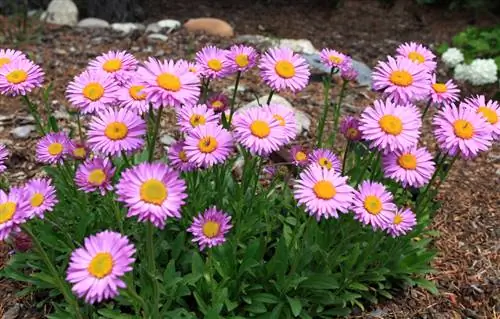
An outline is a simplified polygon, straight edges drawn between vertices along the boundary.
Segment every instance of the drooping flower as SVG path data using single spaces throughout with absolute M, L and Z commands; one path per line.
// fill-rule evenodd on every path
M 43 219 L 45 214 L 52 211 L 56 204 L 59 202 L 56 195 L 56 190 L 52 183 L 51 179 L 45 178 L 37 178 L 29 181 L 24 189 L 27 193 L 28 199 L 30 202 L 30 208 L 29 216 L 30 218 L 37 217 Z
M 397 150 L 394 152 L 383 155 L 382 165 L 385 176 L 401 183 L 405 187 L 409 186 L 412 187 L 419 188 L 427 184 L 430 180 L 435 170 L 435 164 L 432 156 L 425 147 L 419 148 L 416 145 L 406 150 Z
M 187 197 L 185 181 L 179 177 L 179 173 L 163 163 L 142 163 L 124 171 L 118 183 L 115 187 L 118 200 L 123 202 L 128 209 L 127 217 L 138 216 L 138 220 L 141 222 L 149 221 L 158 228 L 163 229 L 168 218 L 181 218 L 181 208 L 185 203 L 184 199 Z
M 98 191 L 103 195 L 112 190 L 113 188 L 111 182 L 115 172 L 115 168 L 113 166 L 111 161 L 107 158 L 95 157 L 91 159 L 87 159 L 83 164 L 79 165 L 75 175 L 75 183 L 78 187 L 79 190 L 88 193 Z
M 353 200 L 353 195 L 354 189 L 346 183 L 347 177 L 342 176 L 333 170 L 329 170 L 314 164 L 304 170 L 300 175 L 294 187 L 294 197 L 300 205 L 304 205 L 307 213 L 312 216 L 315 216 L 318 221 L 322 218 L 327 219 L 331 217 L 338 218 L 338 212 L 347 213 Z
M 12 187 L 8 194 L 0 189 L 0 241 L 3 241 L 8 238 L 11 232 L 16 232 L 20 231 L 20 225 L 24 223 L 29 216 L 30 207 L 30 203 L 23 189 Z
M 386 101 L 378 100 L 374 101 L 374 105 L 365 109 L 361 115 L 359 128 L 362 134 L 363 139 L 369 141 L 371 146 L 376 148 L 384 152 L 392 152 L 396 150 L 403 150 L 417 144 L 420 134 L 420 129 L 422 125 L 421 115 L 414 105 L 398 105 L 387 99 Z
M 297 134 L 297 125 L 295 116 L 294 111 L 290 108 L 284 105 L 272 103 L 263 107 L 265 111 L 266 110 L 277 120 L 280 126 L 284 129 L 284 133 L 283 138 L 287 141 L 283 142 L 286 144 L 290 142 L 296 138 Z
M 102 54 L 89 62 L 88 69 L 91 70 L 102 71 L 106 72 L 114 77 L 114 79 L 122 84 L 133 78 L 133 73 L 137 70 L 138 62 L 136 58 L 131 54 L 126 51 L 111 51 Z
M 309 162 L 309 156 L 308 154 L 303 147 L 299 145 L 296 145 L 291 147 L 290 153 L 291 159 L 294 165 L 298 166 L 303 167 L 307 166 Z
M 359 128 L 360 123 L 358 119 L 352 116 L 348 116 L 344 118 L 343 118 L 340 123 L 340 131 L 348 141 L 359 141 L 361 138 L 361 132 Z
M 102 111 L 114 105 L 116 98 L 116 94 L 119 88 L 113 76 L 103 71 L 92 71 L 86 70 L 74 77 L 74 79 L 69 84 L 66 91 L 66 95 L 68 99 L 74 107 L 84 114 L 100 113 Z
M 397 49 L 397 54 L 401 56 L 409 59 L 416 64 L 420 64 L 424 66 L 432 73 L 436 68 L 437 64 L 435 60 L 436 56 L 432 53 L 433 52 L 421 44 L 413 42 L 408 43 L 404 43 L 400 45 Z
M 377 182 L 363 181 L 358 187 L 354 194 L 354 200 L 351 209 L 353 210 L 355 219 L 366 225 L 371 225 L 375 230 L 380 229 L 385 229 L 390 222 L 392 216 L 396 210 L 396 206 L 393 201 L 393 196 L 386 188 L 383 184 Z
M 127 237 L 119 233 L 110 231 L 104 231 L 85 238 L 83 247 L 79 248 L 72 252 L 69 265 L 67 272 L 66 280 L 72 284 L 72 290 L 79 298 L 84 298 L 87 303 L 92 304 L 113 298 L 119 295 L 118 288 L 125 289 L 127 284 L 121 279 L 124 275 L 132 270 L 132 265 L 135 260 L 133 256 L 136 251 L 134 246 Z
M 453 104 L 459 100 L 459 95 L 460 91 L 453 81 L 449 79 L 446 83 L 441 83 L 436 81 L 436 74 L 432 74 L 431 83 L 429 91 L 429 96 L 433 103 L 444 105 L 445 104 Z
M 0 68 L 0 93 L 4 95 L 11 96 L 25 95 L 34 89 L 42 86 L 44 79 L 44 73 L 42 69 L 31 61 L 23 58 L 13 60 Z
M 16 60 L 23 59 L 27 59 L 26 55 L 22 52 L 17 50 L 9 49 L 0 49 L 0 68 Z
M 427 68 L 419 64 L 415 64 L 410 60 L 402 57 L 396 58 L 388 56 L 388 61 L 379 61 L 372 76 L 373 84 L 373 89 L 381 91 L 388 97 L 396 103 L 401 104 L 423 99 L 427 97 L 430 80 L 430 74 Z
M 170 146 L 167 152 L 167 156 L 169 161 L 169 165 L 175 169 L 184 172 L 191 171 L 195 169 L 196 167 L 195 163 L 191 162 L 188 158 L 185 149 L 185 141 L 178 141 Z
M 221 125 L 211 123 L 206 125 L 196 127 L 188 133 L 186 137 L 184 149 L 189 160 L 197 165 L 197 167 L 209 167 L 224 162 L 231 153 L 233 145 L 233 140 L 230 132 L 224 129 Z
M 66 156 L 68 155 L 71 149 L 71 142 L 67 134 L 62 132 L 57 133 L 50 133 L 41 138 L 37 144 L 36 149 L 36 160 L 43 163 L 50 164 L 61 164 Z
M 69 153 L 73 159 L 79 160 L 83 160 L 87 158 L 89 156 L 90 152 L 86 144 L 82 143 L 81 141 L 77 141 L 73 140 L 74 141 L 71 141 L 70 149 Z
M 116 96 L 118 105 L 124 108 L 132 111 L 140 115 L 144 114 L 148 111 L 149 105 L 146 98 L 147 96 L 144 90 L 145 86 L 137 78 L 136 80 L 137 73 L 135 73 L 130 80 L 126 83 L 122 85 Z
M 220 210 L 219 210 L 214 206 L 206 210 L 193 219 L 193 224 L 186 230 L 191 233 L 194 237 L 192 241 L 199 245 L 200 250 L 204 250 L 206 247 L 210 248 L 221 245 L 226 241 L 226 234 L 232 227 L 231 220 L 231 216 Z
M 350 67 L 346 67 L 341 69 L 340 75 L 344 81 L 354 81 L 358 79 L 358 71 L 351 65 Z
M 462 52 L 459 49 L 455 48 L 448 48 L 442 55 L 442 57 L 441 57 L 443 61 L 448 67 L 453 68 L 464 61 L 464 56 Z
M 189 132 L 194 128 L 198 126 L 207 124 L 212 123 L 217 124 L 220 118 L 215 114 L 213 110 L 209 108 L 204 104 L 200 104 L 195 106 L 186 106 L 176 109 L 178 117 L 177 122 L 182 132 Z
M 5 161 L 6 161 L 9 155 L 9 152 L 5 144 L 0 144 L 0 173 L 3 173 L 7 168 L 5 165 Z
M 243 45 L 232 45 L 227 52 L 227 56 L 228 66 L 233 72 L 239 71 L 240 72 L 244 72 L 252 68 L 256 65 L 258 54 L 256 50 L 252 47 Z
M 309 156 L 309 164 L 316 164 L 326 169 L 336 171 L 334 172 L 340 173 L 341 169 L 341 163 L 337 156 L 329 149 L 320 148 L 313 150 Z
M 332 49 L 325 48 L 321 50 L 320 55 L 320 59 L 323 64 L 329 68 L 337 68 L 341 70 L 345 69 L 348 70 L 352 63 L 352 61 L 350 57 L 342 53 Z
M 493 139 L 498 140 L 500 139 L 500 105 L 497 101 L 491 100 L 486 100 L 486 97 L 483 95 L 477 95 L 466 98 L 462 106 L 462 107 L 471 108 L 483 117 L 487 122 L 489 124 L 492 131 L 492 135 Z
M 197 103 L 200 93 L 200 82 L 198 77 L 193 73 L 188 70 L 187 65 L 184 61 L 180 61 L 166 60 L 160 61 L 154 58 L 150 58 L 144 63 L 144 67 L 139 67 L 138 74 L 140 79 L 146 87 L 140 91 L 146 94 L 146 99 L 148 103 L 152 103 L 153 107 L 157 109 L 161 106 L 168 106 L 179 107 L 182 105 L 193 105 Z
M 454 156 L 460 154 L 462 158 L 469 159 L 476 156 L 482 151 L 486 151 L 492 144 L 492 137 L 491 126 L 482 115 L 473 110 L 466 107 L 462 104 L 458 108 L 453 105 L 448 105 L 439 110 L 433 120 L 434 134 L 441 150 L 450 156 Z
M 227 58 L 227 51 L 218 48 L 214 46 L 206 46 L 196 53 L 195 59 L 200 68 L 200 74 L 204 77 L 211 79 L 219 79 L 224 77 L 231 73 L 230 63 Z
M 392 214 L 390 223 L 388 225 L 387 229 L 387 233 L 393 237 L 397 237 L 406 234 L 413 229 L 417 222 L 415 214 L 408 208 L 404 209 L 401 209 Z
M 108 109 L 93 117 L 89 124 L 88 139 L 87 144 L 94 150 L 105 155 L 109 155 L 113 156 L 118 154 L 123 151 L 126 152 L 132 152 L 137 150 L 143 146 L 144 142 L 143 136 L 146 134 L 146 123 L 140 116 L 133 112 L 125 109 L 116 110 Z
M 223 93 L 217 93 L 210 96 L 210 97 L 207 101 L 207 106 L 212 109 L 215 113 L 221 113 L 225 111 L 230 105 L 228 97 Z
M 288 48 L 271 48 L 262 55 L 259 66 L 263 80 L 268 85 L 274 90 L 278 92 L 287 89 L 297 92 L 305 88 L 308 83 L 310 74 L 309 66 L 306 60 Z

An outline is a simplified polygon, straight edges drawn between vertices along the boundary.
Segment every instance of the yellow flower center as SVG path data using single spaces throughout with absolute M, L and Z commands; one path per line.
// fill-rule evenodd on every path
M 55 156 L 59 155 L 63 150 L 63 145 L 60 143 L 55 142 L 55 143 L 50 144 L 48 147 L 48 151 L 50 155 Z
M 7 82 L 14 84 L 18 84 L 23 82 L 26 81 L 26 80 L 28 76 L 27 72 L 23 70 L 15 70 L 6 75 Z
M 349 128 L 346 133 L 346 134 L 349 139 L 353 139 L 358 137 L 359 133 L 359 131 L 355 128 Z
M 150 179 L 143 183 L 140 189 L 140 196 L 141 200 L 149 204 L 162 205 L 166 199 L 168 195 L 168 191 L 164 184 L 160 181 L 156 179 Z
M 0 67 L 4 66 L 4 65 L 9 63 L 11 62 L 10 58 L 6 57 L 1 57 L 0 60 Z
M 399 86 L 406 87 L 412 84 L 413 83 L 413 79 L 412 75 L 408 72 L 403 70 L 398 70 L 392 72 L 389 79 L 393 84 Z
M 146 94 L 141 92 L 144 88 L 144 86 L 142 85 L 134 85 L 136 86 L 131 86 L 129 89 L 129 93 L 131 97 L 135 100 L 140 101 L 145 99 L 146 98 Z
M 373 215 L 377 215 L 381 212 L 382 208 L 382 203 L 380 199 L 376 196 L 372 195 L 370 195 L 365 198 L 364 203 L 364 207 L 369 213 Z
M 336 194 L 336 190 L 334 186 L 331 182 L 324 180 L 320 181 L 319 181 L 314 185 L 313 190 L 317 197 L 321 199 L 328 200 L 332 199 Z
M 453 124 L 454 130 L 455 135 L 460 138 L 465 139 L 471 139 L 474 135 L 474 129 L 473 125 L 469 121 L 461 119 L 457 119 Z
M 483 106 L 482 106 L 478 108 L 477 112 L 482 114 L 482 115 L 489 123 L 493 125 L 497 123 L 498 121 L 498 117 L 497 113 L 493 109 Z
M 298 161 L 305 161 L 307 159 L 307 155 L 303 152 L 302 151 L 298 151 L 295 155 L 295 159 Z
M 403 222 L 403 219 L 401 215 L 398 214 L 394 216 L 393 224 L 398 225 L 402 222 Z
M 10 220 L 15 213 L 16 209 L 16 203 L 12 202 L 6 202 L 1 204 L 0 205 L 0 224 L 2 224 Z
M 93 169 L 88 176 L 87 181 L 91 184 L 95 186 L 101 186 L 104 182 L 107 176 L 106 175 L 103 169 Z
M 73 150 L 73 155 L 78 158 L 85 158 L 86 156 L 86 149 L 83 147 L 78 147 Z
M 287 79 L 292 78 L 295 74 L 295 69 L 294 65 L 291 62 L 284 60 L 280 61 L 278 61 L 275 66 L 275 70 L 278 75 L 283 78 Z
M 218 100 L 214 100 L 216 101 L 213 101 L 211 105 L 212 105 L 212 108 L 217 109 L 219 109 L 223 107 L 224 105 L 224 103 Z
M 128 133 L 128 129 L 126 125 L 124 123 L 120 122 L 113 122 L 109 124 L 108 124 L 104 132 L 105 136 L 112 140 L 120 140 L 124 139 L 127 135 Z
M 202 125 L 206 123 L 206 119 L 203 115 L 197 114 L 193 114 L 190 118 L 190 123 L 192 127 L 196 127 L 200 125 Z
M 206 237 L 211 238 L 212 238 L 218 235 L 220 227 L 220 224 L 216 222 L 212 221 L 209 221 L 205 222 L 202 228 L 203 233 Z
M 44 195 L 40 193 L 35 193 L 31 198 L 30 202 L 32 207 L 40 207 L 43 203 L 45 199 Z
M 96 82 L 93 82 L 86 85 L 83 90 L 83 95 L 88 99 L 92 101 L 96 101 L 100 99 L 104 94 L 104 88 L 101 84 Z
M 264 138 L 268 136 L 270 133 L 270 128 L 267 122 L 260 120 L 254 120 L 250 127 L 251 133 L 255 136 L 260 138 Z
M 332 162 L 325 157 L 323 157 L 318 160 L 318 164 L 322 167 L 329 169 L 331 169 L 333 165 Z
M 218 59 L 212 59 L 208 61 L 207 64 L 209 68 L 217 72 L 221 70 L 222 68 L 222 62 Z
M 432 87 L 436 93 L 445 93 L 447 92 L 447 88 L 445 83 L 436 83 L 432 84 Z
M 401 119 L 395 116 L 391 115 L 384 115 L 379 121 L 380 128 L 386 133 L 389 134 L 397 136 L 398 135 L 402 132 L 403 128 L 402 122 Z
M 175 92 L 179 91 L 181 87 L 181 83 L 179 77 L 173 74 L 167 73 L 163 73 L 158 76 L 156 80 L 158 85 L 162 88 L 166 90 Z
M 414 62 L 420 64 L 425 62 L 425 59 L 423 55 L 415 51 L 413 51 L 408 54 L 408 58 Z
M 329 56 L 329 60 L 333 63 L 336 64 L 340 64 L 344 61 L 343 60 L 341 57 L 333 55 Z
M 275 114 L 273 115 L 274 119 L 276 119 L 278 121 L 280 126 L 285 126 L 286 122 L 284 118 L 281 116 L 277 114 Z
M 402 154 L 398 159 L 398 164 L 403 168 L 409 170 L 415 170 L 417 166 L 417 160 L 415 155 L 411 154 Z
M 105 277 L 110 274 L 113 268 L 113 264 L 114 264 L 112 256 L 110 253 L 104 252 L 106 253 L 99 253 L 94 256 L 89 265 L 87 269 L 90 274 L 96 278 L 101 279 Z
M 198 146 L 199 150 L 203 153 L 211 153 L 216 150 L 218 145 L 217 141 L 214 137 L 210 136 L 206 136 L 199 140 Z
M 111 59 L 109 60 L 103 64 L 103 69 L 108 72 L 115 72 L 121 69 L 122 65 L 122 61 L 119 59 Z
M 249 63 L 248 56 L 245 54 L 240 54 L 235 57 L 235 63 L 240 67 L 246 67 Z
M 184 150 L 183 150 L 179 152 L 178 155 L 182 162 L 187 162 L 188 160 L 186 153 Z

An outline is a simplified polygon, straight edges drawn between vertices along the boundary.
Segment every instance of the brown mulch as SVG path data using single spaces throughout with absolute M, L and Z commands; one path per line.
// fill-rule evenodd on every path
M 458 161 L 447 181 L 443 184 L 439 197 L 443 204 L 431 227 L 440 233 L 434 244 L 439 253 L 433 265 L 437 272 L 428 278 L 435 280 L 440 292 L 438 297 L 420 289 L 409 289 L 393 300 L 378 305 L 364 314 L 353 315 L 358 318 L 500 318 L 500 220 L 498 210 L 500 198 L 500 147 L 497 142 L 492 151 L 472 161 Z M 306 4 L 282 5 L 282 1 L 232 2 L 228 0 L 211 3 L 200 0 L 190 1 L 187 8 L 183 3 L 164 0 L 150 0 L 147 12 L 152 12 L 151 20 L 166 18 L 184 19 L 200 16 L 214 16 L 229 20 L 239 35 L 248 33 L 290 38 L 308 38 L 319 48 L 326 46 L 337 48 L 372 66 L 380 59 L 393 52 L 399 42 L 412 40 L 434 45 L 446 41 L 472 21 L 484 25 L 490 25 L 496 20 L 487 14 L 475 21 L 475 14 L 468 12 L 452 12 L 428 9 L 411 5 L 412 1 L 398 1 L 392 9 L 383 8 L 377 1 L 344 1 L 343 9 L 335 10 L 324 6 L 320 0 Z M 105 51 L 112 49 L 128 49 L 140 60 L 149 56 L 164 57 L 189 57 L 204 44 L 211 42 L 223 47 L 230 44 L 232 40 L 223 40 L 201 35 L 191 35 L 182 30 L 170 35 L 168 42 L 154 42 L 139 34 L 125 37 L 110 31 L 88 30 L 82 31 L 49 26 L 43 34 L 35 34 L 37 41 L 14 46 L 30 53 L 34 61 L 42 65 L 54 87 L 51 99 L 55 109 L 69 105 L 64 97 L 64 89 L 69 80 L 84 68 L 88 60 Z M 8 143 L 13 156 L 8 163 L 10 182 L 19 183 L 33 176 L 39 167 L 34 162 L 34 135 L 29 140 L 12 140 L 9 131 L 20 124 L 19 115 L 27 115 L 18 101 L 0 96 L 0 115 L 16 114 L 17 118 L 0 130 L 0 143 Z M 312 83 L 306 90 L 296 95 L 282 94 L 295 106 L 317 118 L 322 102 L 321 83 Z M 0 280 L 0 315 L 17 303 L 23 304 L 23 310 L 30 310 L 36 302 L 30 297 L 17 300 L 14 295 L 22 286 L 10 281 Z M 359 113 L 376 95 L 364 88 L 351 87 L 345 101 L 347 113 Z M 259 82 L 257 71 L 243 77 L 242 83 L 247 89 L 239 98 L 241 103 L 253 100 L 255 94 L 261 95 L 267 92 Z M 0 243 L 0 269 L 8 259 L 8 247 Z M 233 84 L 233 78 L 217 83 L 217 89 L 223 89 Z M 435 148 L 427 128 L 425 141 L 430 149 Z M 173 119 L 168 116 L 163 124 L 165 130 L 169 130 Z M 476 88 L 466 87 L 467 92 L 481 92 Z M 35 318 L 28 312 L 27 318 Z M 487 93 L 496 89 L 489 87 Z

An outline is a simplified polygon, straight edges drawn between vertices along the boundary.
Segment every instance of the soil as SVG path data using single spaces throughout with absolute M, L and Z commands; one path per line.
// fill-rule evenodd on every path
M 497 143 L 490 152 L 472 161 L 457 161 L 449 177 L 442 186 L 439 196 L 443 206 L 436 215 L 431 228 L 439 232 L 434 244 L 438 254 L 433 265 L 437 272 L 428 277 L 436 282 L 440 294 L 434 295 L 420 289 L 409 288 L 394 299 L 372 307 L 365 312 L 354 312 L 354 318 L 500 318 L 500 220 L 498 210 L 500 199 L 500 147 Z M 163 0 L 151 0 L 146 3 L 146 12 L 151 13 L 147 21 L 169 18 L 182 20 L 194 17 L 211 16 L 227 20 L 233 25 L 237 34 L 258 34 L 287 38 L 308 38 L 317 48 L 332 47 L 347 53 L 371 66 L 393 52 L 401 41 L 419 41 L 435 47 L 472 23 L 483 26 L 492 26 L 497 20 L 492 14 L 464 11 L 452 12 L 439 8 L 415 6 L 413 1 L 399 1 L 391 8 L 383 7 L 379 1 L 358 0 L 344 1 L 340 10 L 327 6 L 328 1 L 322 0 L 296 2 L 292 5 L 282 0 L 270 1 L 219 1 L 211 3 L 200 0 L 189 1 L 189 7 L 185 3 Z M 150 56 L 161 58 L 192 57 L 194 52 L 209 42 L 224 48 L 231 44 L 232 40 L 189 34 L 183 30 L 170 34 L 167 42 L 150 41 L 144 34 L 123 35 L 104 30 L 78 30 L 64 27 L 44 26 L 40 29 L 33 23 L 30 42 L 16 43 L 5 37 L 3 46 L 17 48 L 29 53 L 33 60 L 45 69 L 47 81 L 53 82 L 54 90 L 50 99 L 54 108 L 63 110 L 69 105 L 63 94 L 66 84 L 87 65 L 88 60 L 108 50 L 127 49 L 140 59 Z M 14 116 L 0 128 L 0 143 L 7 143 L 12 155 L 7 163 L 8 169 L 7 177 L 11 183 L 18 184 L 38 173 L 40 166 L 34 162 L 35 134 L 24 140 L 13 139 L 9 131 L 30 119 L 22 119 L 28 113 L 18 100 L 0 96 L 0 115 Z M 43 308 L 34 311 L 37 300 L 31 296 L 18 298 L 14 295 L 23 287 L 11 281 L 0 279 L 0 316 L 17 304 L 21 305 L 19 318 L 40 318 L 51 310 Z M 321 83 L 312 82 L 305 91 L 295 94 L 283 94 L 295 107 L 313 116 L 313 128 L 323 101 Z M 344 105 L 344 113 L 358 114 L 377 97 L 368 88 L 350 86 Z M 238 103 L 244 103 L 269 92 L 259 81 L 257 71 L 246 74 L 242 81 L 247 90 L 238 97 Z M 490 96 L 499 88 L 494 86 L 478 88 L 463 86 L 463 95 L 482 92 Z M 10 248 L 0 242 L 0 268 L 8 261 Z M 429 149 L 436 149 L 427 122 L 423 142 Z M 215 89 L 222 90 L 232 85 L 235 79 L 229 78 L 215 84 Z M 167 133 L 171 130 L 173 119 L 170 113 L 165 118 L 162 126 Z M 301 142 L 308 143 L 315 133 L 314 128 Z M 439 69 L 440 76 L 450 76 L 448 70 Z M 4 18 L 0 18 L 4 26 L 9 26 Z M 344 148 L 342 140 L 337 149 Z

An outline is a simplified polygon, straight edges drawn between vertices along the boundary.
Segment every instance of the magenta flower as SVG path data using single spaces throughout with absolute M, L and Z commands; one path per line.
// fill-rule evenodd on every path
M 188 159 L 185 149 L 185 141 L 178 141 L 169 147 L 167 153 L 167 157 L 169 161 L 169 165 L 175 169 L 182 172 L 192 171 L 192 170 L 196 169 L 196 165 Z
M 94 157 L 86 160 L 83 164 L 79 165 L 75 175 L 75 183 L 81 191 L 88 193 L 98 191 L 104 196 L 109 191 L 113 190 L 112 181 L 115 171 L 111 161 L 107 158 Z
M 386 188 L 383 184 L 376 182 L 364 181 L 358 186 L 358 190 L 354 194 L 354 200 L 351 209 L 353 210 L 355 219 L 366 225 L 371 225 L 374 230 L 381 229 L 386 229 L 389 222 L 391 222 L 391 218 L 396 210 L 396 206 L 393 202 L 393 196 Z
M 95 71 L 103 71 L 113 76 L 115 80 L 122 84 L 126 83 L 128 80 L 133 79 L 134 72 L 137 70 L 138 62 L 136 58 L 131 54 L 126 51 L 109 51 L 109 52 L 102 54 L 89 62 L 88 69 Z
M 424 66 L 429 72 L 433 72 L 436 68 L 437 64 L 435 60 L 436 56 L 429 49 L 422 45 L 414 42 L 406 43 L 400 45 L 396 50 L 398 55 L 408 59 L 417 64 Z
M 217 124 L 220 118 L 215 114 L 213 110 L 209 108 L 204 104 L 200 104 L 195 106 L 186 106 L 176 109 L 178 117 L 177 123 L 180 127 L 180 130 L 185 133 L 190 131 L 194 128 L 198 126 L 207 124 L 212 123 Z
M 406 234 L 414 228 L 417 223 L 416 217 L 414 213 L 408 208 L 404 209 L 401 209 L 392 214 L 390 223 L 388 225 L 387 230 L 386 228 L 387 233 L 393 237 L 397 237 Z
M 3 241 L 8 238 L 11 232 L 20 232 L 20 225 L 24 223 L 29 216 L 31 206 L 28 198 L 23 190 L 19 188 L 11 188 L 10 192 L 7 193 L 0 189 L 0 241 Z
M 293 145 L 290 151 L 290 156 L 293 164 L 300 167 L 304 167 L 308 165 L 309 163 L 309 157 L 307 153 L 303 147 L 299 145 L 295 145 L 294 147 Z
M 259 66 L 261 72 L 261 76 L 266 84 L 276 91 L 280 91 L 288 89 L 294 92 L 297 92 L 305 88 L 308 83 L 310 74 L 309 66 L 306 60 L 288 48 L 271 48 L 262 55 Z
M 56 190 L 52 183 L 51 179 L 45 178 L 37 178 L 29 181 L 24 190 L 27 194 L 28 198 L 30 202 L 30 210 L 29 214 L 28 214 L 30 218 L 37 217 L 43 219 L 46 212 L 52 212 L 56 204 L 59 202 L 56 195 Z
M 184 60 L 180 59 L 179 62 L 184 64 L 184 67 L 187 68 L 188 71 L 192 73 L 198 77 L 202 76 L 201 75 L 200 73 L 201 67 L 198 63 Z
M 199 71 L 202 76 L 209 79 L 219 79 L 224 77 L 231 73 L 230 64 L 227 58 L 227 51 L 218 48 L 214 46 L 206 46 L 196 53 L 195 59 L 200 69 Z
M 0 68 L 0 93 L 4 95 L 11 96 L 25 95 L 34 89 L 42 86 L 44 79 L 44 73 L 42 69 L 31 61 L 23 58 L 13 60 Z
M 341 70 L 346 69 L 350 69 L 352 62 L 350 57 L 340 52 L 330 49 L 326 48 L 321 50 L 320 55 L 320 59 L 323 64 L 329 68 L 337 68 Z
M 294 111 L 289 107 L 279 104 L 275 104 L 271 103 L 270 105 L 263 106 L 264 110 L 268 111 L 284 130 L 283 138 L 285 139 L 285 144 L 287 144 L 296 138 L 297 134 L 297 125 Z
M 230 106 L 230 102 L 227 96 L 223 93 L 216 93 L 211 96 L 207 101 L 207 106 L 212 109 L 215 113 L 221 113 L 225 111 Z
M 242 45 L 233 45 L 227 52 L 227 56 L 226 56 L 228 63 L 228 67 L 234 72 L 243 72 L 247 71 L 255 66 L 257 61 L 258 55 L 257 51 L 253 47 Z
M 449 105 L 454 103 L 459 100 L 459 95 L 460 91 L 453 81 L 449 80 L 445 83 L 440 83 L 436 81 L 436 74 L 432 74 L 431 83 L 429 91 L 429 96 L 432 102 L 436 104 L 445 105 Z
M 359 141 L 361 138 L 361 132 L 359 128 L 360 123 L 358 119 L 352 116 L 348 116 L 344 118 L 343 118 L 340 123 L 340 131 L 348 141 Z
M 192 241 L 198 243 L 200 250 L 204 250 L 206 247 L 210 248 L 221 245 L 226 241 L 226 233 L 232 228 L 231 221 L 231 216 L 219 210 L 214 206 L 206 210 L 193 219 L 193 224 L 186 230 L 191 233 L 194 237 Z
M 231 133 L 219 125 L 211 123 L 206 125 L 196 127 L 187 134 L 184 148 L 189 161 L 195 163 L 199 167 L 209 167 L 224 162 L 229 156 L 232 150 L 233 144 Z
M 341 69 L 340 74 L 340 75 L 344 81 L 353 81 L 357 80 L 359 74 L 358 73 L 354 68 L 351 64 L 351 66 L 344 68 Z
M 312 151 L 309 155 L 309 164 L 316 164 L 326 169 L 336 171 L 334 172 L 340 173 L 341 169 L 341 163 L 337 156 L 330 150 L 321 148 L 320 149 L 316 149 Z
M 415 146 L 403 151 L 397 150 L 394 152 L 383 155 L 383 167 L 384 175 L 400 183 L 405 187 L 412 187 L 419 188 L 427 184 L 430 180 L 435 170 L 435 164 L 432 156 L 425 147 L 419 148 Z
M 9 156 L 9 152 L 5 144 L 0 144 L 0 173 L 2 173 L 8 168 L 5 166 L 5 162 Z
M 479 95 L 466 98 L 461 107 L 471 108 L 479 114 L 486 120 L 490 127 L 492 131 L 492 136 L 494 140 L 500 140 L 500 105 L 497 101 L 491 100 L 487 101 L 484 95 Z
M 87 158 L 90 153 L 90 151 L 86 145 L 85 144 L 78 141 L 72 140 L 74 141 L 71 141 L 69 153 L 73 159 L 78 160 L 83 160 Z
M 148 96 L 144 92 L 145 87 L 140 81 L 136 79 L 137 75 L 135 73 L 127 83 L 124 83 L 116 95 L 118 105 L 123 108 L 133 111 L 137 114 L 141 115 L 147 112 L 149 108 L 149 105 L 146 98 Z
M 21 59 L 26 60 L 28 59 L 24 53 L 20 51 L 11 49 L 0 49 L 0 68 L 16 60 L 20 60 Z
M 41 138 L 37 144 L 36 149 L 36 160 L 39 162 L 49 164 L 59 164 L 63 163 L 64 158 L 68 155 L 71 149 L 71 141 L 66 133 L 58 132 L 60 133 L 50 133 Z

